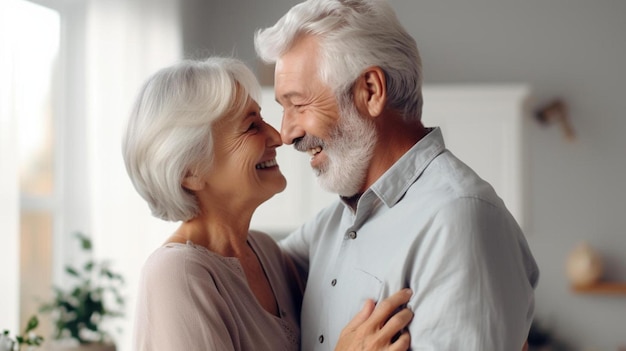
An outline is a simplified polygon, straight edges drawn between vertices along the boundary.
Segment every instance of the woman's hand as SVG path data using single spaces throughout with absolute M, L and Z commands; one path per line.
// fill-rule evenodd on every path
M 346 326 L 342 331 L 338 342 L 335 351 L 390 350 L 407 350 L 410 346 L 410 333 L 405 329 L 413 317 L 413 313 L 410 309 L 406 308 L 406 304 L 413 293 L 410 289 L 403 289 L 391 296 L 376 305 L 372 300 L 367 300 L 363 308 Z

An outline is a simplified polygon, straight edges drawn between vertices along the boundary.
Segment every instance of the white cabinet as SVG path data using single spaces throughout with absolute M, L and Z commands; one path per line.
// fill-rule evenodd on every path
M 441 126 L 447 148 L 469 165 L 481 176 L 492 184 L 522 227 L 526 227 L 527 217 L 524 196 L 527 191 L 525 161 L 524 126 L 530 118 L 527 114 L 526 104 L 531 91 L 526 85 L 442 85 L 423 87 L 424 98 L 423 121 L 425 126 Z M 337 197 L 320 188 L 309 165 L 309 155 L 295 151 L 291 146 L 283 146 L 278 149 L 278 163 L 287 180 L 287 189 L 262 205 L 253 216 L 251 227 L 265 231 L 276 236 L 281 236 L 296 228 Z M 265 120 L 279 130 L 283 109 L 275 102 L 272 88 L 266 87 L 263 92 L 262 113 Z
M 462 85 L 456 86 L 442 85 L 440 86 L 428 86 L 423 89 L 424 99 L 423 115 L 422 119 L 425 126 L 440 126 L 448 149 L 471 167 L 494 187 L 520 225 L 524 230 L 528 225 L 528 212 L 525 208 L 527 201 L 524 196 L 528 193 L 528 178 L 525 130 L 530 120 L 528 105 L 530 101 L 530 88 L 525 85 Z

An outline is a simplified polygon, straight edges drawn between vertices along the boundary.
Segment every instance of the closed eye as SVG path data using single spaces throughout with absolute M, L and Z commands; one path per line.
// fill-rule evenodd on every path
M 308 105 L 304 104 L 294 104 L 287 108 L 291 111 L 298 112 L 300 112 Z
M 251 123 L 248 128 L 247 131 L 255 131 L 259 129 L 259 124 L 256 122 L 252 123 Z
M 294 104 L 293 107 L 297 109 L 303 108 L 304 107 L 310 104 L 307 103 L 303 103 L 301 104 Z

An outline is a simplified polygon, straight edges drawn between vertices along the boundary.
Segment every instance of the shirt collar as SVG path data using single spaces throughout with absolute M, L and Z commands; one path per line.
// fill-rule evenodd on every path
M 430 128 L 427 135 L 420 140 L 410 149 L 370 187 L 369 191 L 374 192 L 388 207 L 392 207 L 399 202 L 409 188 L 421 175 L 431 161 L 445 150 L 445 146 L 440 127 Z

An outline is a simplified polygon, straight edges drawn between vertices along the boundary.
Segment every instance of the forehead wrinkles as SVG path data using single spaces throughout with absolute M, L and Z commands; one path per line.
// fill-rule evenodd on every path
M 298 74 L 298 73 L 311 75 L 309 77 L 317 76 L 317 72 L 319 63 L 318 56 L 319 48 L 317 39 L 311 36 L 303 36 L 303 40 L 299 41 L 288 50 L 280 56 L 276 63 L 276 74 Z

